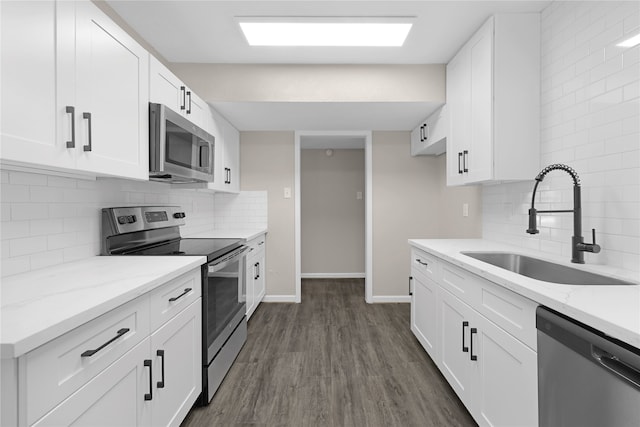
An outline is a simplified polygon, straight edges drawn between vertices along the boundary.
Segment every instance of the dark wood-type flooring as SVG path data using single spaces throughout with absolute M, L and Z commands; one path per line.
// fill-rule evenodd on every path
M 475 422 L 410 331 L 410 304 L 365 304 L 364 299 L 364 282 L 360 280 L 335 280 L 316 279 L 302 281 L 302 304 L 262 303 L 249 321 L 248 341 L 208 407 L 193 408 L 182 427 L 252 425 L 290 426 L 476 426 Z

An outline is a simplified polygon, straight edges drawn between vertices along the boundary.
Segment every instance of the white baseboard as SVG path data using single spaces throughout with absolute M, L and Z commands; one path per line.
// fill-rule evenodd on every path
M 267 302 L 267 303 L 271 302 L 276 303 L 295 303 L 296 299 L 295 295 L 265 295 L 262 300 L 262 302 Z
M 302 273 L 301 276 L 302 279 L 311 279 L 315 278 L 326 279 L 356 279 L 365 278 L 365 273 Z
M 400 296 L 372 296 L 371 301 L 367 301 L 370 303 L 410 303 L 411 301 L 411 297 L 407 295 L 402 295 Z

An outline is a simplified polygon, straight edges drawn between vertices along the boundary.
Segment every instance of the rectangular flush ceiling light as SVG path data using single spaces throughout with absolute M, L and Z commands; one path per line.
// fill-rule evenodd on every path
M 358 47 L 385 47 L 402 46 L 412 26 L 411 18 L 387 18 L 341 17 L 337 18 L 299 17 L 273 17 L 263 18 L 251 17 L 241 18 L 237 20 L 250 46 L 293 46 Z

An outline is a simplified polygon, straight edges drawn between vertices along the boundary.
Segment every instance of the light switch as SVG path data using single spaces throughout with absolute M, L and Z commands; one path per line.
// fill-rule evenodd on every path
M 360 191 L 358 191 L 356 195 L 356 199 L 358 200 L 362 200 L 363 196 L 363 193 Z
M 289 187 L 285 187 L 284 190 L 284 198 L 286 199 L 290 199 L 291 197 L 291 188 Z
M 463 203 L 462 209 L 462 213 L 463 217 L 468 217 L 469 215 L 469 207 L 468 203 Z

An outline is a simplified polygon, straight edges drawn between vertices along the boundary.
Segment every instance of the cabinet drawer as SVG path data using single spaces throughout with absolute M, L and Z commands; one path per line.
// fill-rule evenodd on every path
M 411 254 L 411 265 L 412 271 L 418 271 L 427 278 L 436 282 L 440 279 L 440 265 L 436 258 L 423 251 L 413 248 Z
M 443 262 L 441 267 L 442 273 L 441 272 L 442 278 L 440 282 L 441 286 L 468 304 L 474 306 L 479 301 L 481 293 L 481 284 L 479 281 L 480 278 L 471 274 L 464 270 L 449 263 Z
M 537 351 L 537 335 L 535 323 L 535 311 L 538 304 L 537 303 L 500 286 L 482 279 L 482 285 L 480 302 L 475 308 L 487 318 L 525 344 L 532 349 Z
M 142 296 L 91 321 L 75 329 L 26 354 L 21 360 L 25 385 L 24 408 L 28 426 L 32 424 L 63 400 L 88 382 L 150 334 L 148 297 Z
M 183 310 L 200 297 L 202 292 L 201 275 L 201 269 L 197 268 L 179 277 L 156 289 L 150 293 L 150 305 L 151 331 L 154 331 Z

